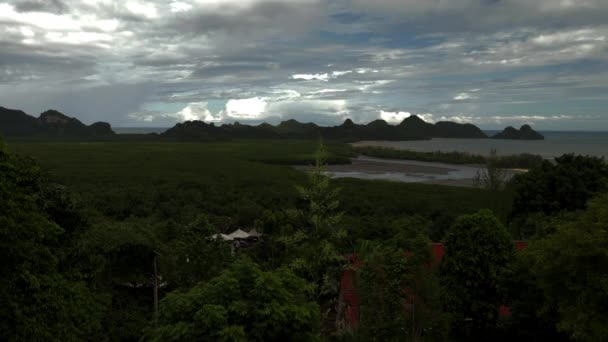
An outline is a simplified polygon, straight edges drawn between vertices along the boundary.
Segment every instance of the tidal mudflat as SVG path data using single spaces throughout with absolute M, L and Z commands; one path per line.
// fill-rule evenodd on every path
M 414 182 L 439 184 L 461 186 L 473 186 L 473 180 L 477 174 L 484 167 L 473 165 L 455 165 L 442 163 L 374 158 L 370 157 L 361 156 L 353 159 L 351 165 L 330 165 L 326 167 L 326 174 L 333 178 L 356 178 L 374 180 L 387 180 L 405 182 Z M 508 170 L 508 178 L 516 173 L 522 171 Z M 306 167 L 297 167 L 300 169 L 306 169 Z

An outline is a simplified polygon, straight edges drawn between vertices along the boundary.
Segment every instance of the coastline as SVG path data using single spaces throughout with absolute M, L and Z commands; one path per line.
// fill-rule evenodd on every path
M 608 158 L 608 132 L 584 132 L 543 132 L 545 140 L 472 139 L 446 138 L 434 138 L 430 140 L 410 141 L 398 141 L 366 140 L 349 143 L 354 147 L 382 147 L 419 152 L 458 152 L 484 156 L 488 156 L 491 149 L 495 149 L 498 156 L 526 154 L 538 155 L 545 159 L 551 160 L 564 154 L 570 153 Z
M 360 156 L 355 158 L 351 158 L 352 164 L 348 165 L 327 165 L 325 173 L 332 178 L 354 178 L 370 180 L 383 180 L 416 183 L 436 184 L 454 186 L 464 186 L 469 187 L 474 186 L 473 180 L 477 173 L 483 169 L 483 166 L 477 165 L 463 165 L 449 164 L 437 162 L 428 162 L 409 160 L 376 158 L 364 156 Z M 525 170 L 518 170 L 506 169 L 508 178 L 519 173 L 525 172 Z M 309 167 L 303 166 L 294 166 L 296 169 L 304 171 L 309 169 Z

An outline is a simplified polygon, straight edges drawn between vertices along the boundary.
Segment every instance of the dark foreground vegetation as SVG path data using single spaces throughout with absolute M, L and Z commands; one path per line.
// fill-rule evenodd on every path
M 608 165 L 599 158 L 567 155 L 539 165 L 513 179 L 502 191 L 349 179 L 331 181 L 321 173 L 325 159 L 345 160 L 352 152 L 346 145 L 329 144 L 318 153 L 316 141 L 256 141 L 206 143 L 24 143 L 0 144 L 0 305 L 0 341 L 64 341 L 87 340 L 110 341 L 379 341 L 510 340 L 598 341 L 607 339 L 608 219 Z M 358 327 L 344 325 L 340 319 L 340 274 L 353 267 L 347 255 L 359 259 L 356 280 L 361 302 Z M 230 232 L 237 228 L 262 232 L 261 240 L 244 248 L 209 237 L 214 234 Z M 446 252 L 440 265 L 433 265 L 430 242 L 442 241 Z M 315 161 L 309 176 L 282 164 Z M 515 252 L 512 240 L 525 239 L 529 248 Z M 159 303 L 156 311 L 153 291 L 157 284 Z

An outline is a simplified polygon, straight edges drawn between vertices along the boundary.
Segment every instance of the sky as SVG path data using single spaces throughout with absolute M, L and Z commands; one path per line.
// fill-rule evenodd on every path
M 34 116 L 47 109 L 56 109 L 89 124 L 96 121 L 106 121 L 117 127 L 169 127 L 189 119 L 219 123 L 274 123 L 289 119 L 326 125 L 336 125 L 348 118 L 362 124 L 379 118 L 394 124 L 415 113 L 430 123 L 440 121 L 470 122 L 488 130 L 527 124 L 542 130 L 608 130 L 608 0 L 187 0 L 0 0 L 0 106 L 24 110 Z

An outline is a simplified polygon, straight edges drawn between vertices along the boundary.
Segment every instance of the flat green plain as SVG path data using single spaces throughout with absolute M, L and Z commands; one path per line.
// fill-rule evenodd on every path
M 118 221 L 129 219 L 187 222 L 202 213 L 209 215 L 212 221 L 226 228 L 249 227 L 267 210 L 283 210 L 298 206 L 297 185 L 306 185 L 306 174 L 293 168 L 292 164 L 306 164 L 313 160 L 318 141 L 272 140 L 240 140 L 208 143 L 128 142 L 8 143 L 9 150 L 21 155 L 30 156 L 37 160 L 53 179 L 68 187 L 89 210 L 105 220 Z M 508 191 L 494 192 L 478 189 L 436 185 L 350 179 L 336 179 L 331 182 L 340 189 L 341 208 L 345 213 L 344 224 L 358 237 L 379 237 L 381 231 L 394 220 L 408 215 L 420 215 L 430 219 L 434 226 L 431 236 L 438 240 L 454 217 L 484 208 L 492 210 L 500 219 L 505 220 L 511 208 L 512 196 Z M 348 144 L 327 143 L 329 162 L 346 163 L 353 152 Z

